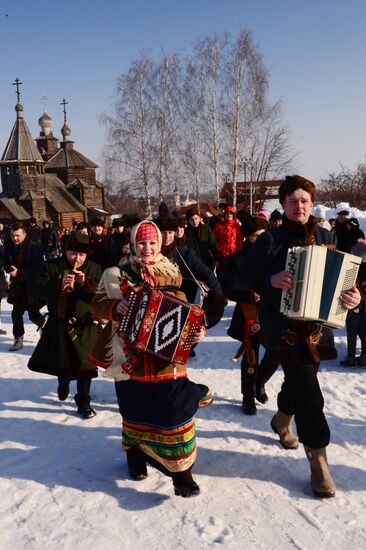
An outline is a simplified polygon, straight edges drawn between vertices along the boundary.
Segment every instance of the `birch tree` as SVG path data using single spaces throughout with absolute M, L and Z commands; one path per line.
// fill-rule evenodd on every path
M 204 106 L 204 100 L 197 72 L 197 67 L 191 64 L 188 64 L 181 97 L 182 101 L 181 105 L 183 121 L 182 128 L 182 138 L 180 142 L 180 152 L 186 175 L 188 178 L 188 187 L 192 188 L 196 202 L 200 207 L 200 199 L 202 188 L 202 174 L 205 172 L 202 137 L 204 132 L 202 125 L 202 113 Z
M 219 111 L 223 90 L 223 84 L 222 79 L 227 47 L 229 42 L 229 36 L 227 33 L 210 35 L 196 41 L 194 48 L 194 56 L 190 63 L 192 72 L 196 75 L 198 83 L 203 100 L 201 115 L 201 139 L 206 148 L 206 152 L 207 162 L 213 173 L 213 180 L 217 201 L 219 201 L 219 196 L 221 184 L 220 155 L 221 140 L 219 123 L 220 115 Z
M 226 70 L 226 87 L 225 100 L 222 106 L 222 119 L 226 134 L 226 156 L 233 183 L 233 202 L 235 207 L 237 199 L 236 185 L 238 174 L 238 166 L 240 158 L 248 147 L 251 126 L 261 117 L 265 103 L 265 94 L 268 88 L 267 73 L 258 50 L 254 42 L 250 32 L 242 30 L 238 38 L 232 46 Z
M 228 33 L 210 35 L 196 41 L 189 56 L 183 57 L 173 53 L 162 55 L 157 61 L 144 52 L 117 81 L 117 95 L 114 115 L 102 117 L 108 133 L 108 145 L 105 149 L 105 160 L 114 170 L 116 185 L 127 186 L 130 192 L 144 199 L 147 214 L 152 215 L 152 205 L 163 200 L 169 202 L 175 187 L 184 184 L 192 189 L 198 203 L 204 192 L 213 191 L 218 201 L 221 187 L 221 171 L 228 173 L 233 184 L 233 203 L 237 202 L 236 184 L 240 159 L 251 158 L 251 163 L 244 166 L 251 181 L 279 176 L 290 167 L 294 157 L 290 149 L 288 130 L 282 122 L 282 114 L 280 101 L 272 105 L 267 102 L 268 76 L 259 49 L 249 31 L 241 30 L 237 38 L 232 39 Z
M 164 194 L 171 192 L 174 187 L 171 183 L 176 181 L 176 144 L 177 134 L 181 121 L 179 109 L 180 87 L 180 64 L 178 56 L 175 54 L 170 55 L 164 55 L 161 61 L 156 67 L 153 77 L 153 88 L 154 92 L 153 97 L 154 125 L 156 133 L 154 141 L 154 145 L 156 148 L 156 164 L 155 175 L 157 183 L 159 202 L 163 202 Z
M 143 54 L 138 60 L 134 62 L 127 73 L 118 77 L 117 86 L 117 99 L 114 116 L 103 116 L 103 121 L 107 127 L 109 143 L 105 150 L 106 162 L 113 163 L 122 175 L 120 180 L 129 186 L 131 191 L 141 195 L 145 202 L 146 211 L 148 216 L 152 215 L 151 198 L 154 194 L 154 183 L 153 174 L 155 153 L 153 143 L 154 113 L 152 106 L 152 82 L 154 67 L 154 62 L 147 54 Z

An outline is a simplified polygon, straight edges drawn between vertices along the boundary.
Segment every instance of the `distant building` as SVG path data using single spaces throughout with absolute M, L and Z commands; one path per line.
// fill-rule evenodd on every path
M 74 222 L 87 221 L 96 215 L 101 216 L 109 222 L 112 206 L 105 197 L 103 184 L 96 180 L 96 164 L 74 149 L 74 142 L 70 140 L 71 131 L 66 121 L 65 100 L 64 103 L 64 124 L 61 131 L 63 139 L 58 146 L 58 139 L 53 136 L 51 118 L 45 111 L 38 121 L 41 127 L 41 133 L 34 141 L 23 116 L 23 106 L 20 102 L 19 82 L 16 78 L 18 101 L 15 107 L 16 119 L 0 162 L 2 189 L 0 196 L 0 222 L 11 223 L 15 221 L 25 221 L 33 216 L 41 221 L 45 219 L 52 220 L 60 226 L 70 227 Z
M 260 210 L 266 200 L 274 199 L 278 199 L 278 190 L 283 180 L 260 180 L 262 181 L 246 182 L 237 182 L 236 186 L 237 188 L 237 199 L 236 201 L 238 210 L 249 208 L 250 204 L 250 190 L 252 190 L 252 200 L 253 210 L 256 211 Z M 233 204 L 233 182 L 225 182 L 220 192 L 220 199 L 221 199 L 228 204 Z

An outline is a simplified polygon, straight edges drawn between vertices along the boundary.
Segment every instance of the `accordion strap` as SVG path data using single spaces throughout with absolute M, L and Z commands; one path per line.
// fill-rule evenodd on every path
M 131 278 L 134 283 L 140 286 L 143 286 L 148 289 L 153 288 L 156 290 L 159 290 L 163 292 L 166 291 L 177 292 L 175 291 L 180 290 L 180 286 L 169 285 L 165 285 L 153 287 L 146 281 L 129 265 L 122 268 L 125 273 Z
M 175 292 L 179 290 L 180 290 L 180 288 L 179 286 L 169 285 L 164 285 L 162 286 L 158 286 L 154 287 L 154 289 L 162 291 L 162 292 L 167 291 Z
M 200 306 L 201 308 L 204 298 L 206 298 L 208 293 L 201 283 L 199 282 L 188 265 L 184 258 L 179 250 L 177 246 L 176 251 L 189 272 L 191 274 L 192 278 L 197 285 L 201 293 L 201 297 Z

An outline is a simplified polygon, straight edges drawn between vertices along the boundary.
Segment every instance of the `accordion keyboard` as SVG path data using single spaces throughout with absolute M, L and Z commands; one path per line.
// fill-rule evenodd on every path
M 299 312 L 300 307 L 302 288 L 304 277 L 306 254 L 304 251 L 299 254 L 294 250 L 289 250 L 287 260 L 286 269 L 293 277 L 294 283 L 293 288 L 283 291 L 282 306 L 284 315 L 289 311 Z

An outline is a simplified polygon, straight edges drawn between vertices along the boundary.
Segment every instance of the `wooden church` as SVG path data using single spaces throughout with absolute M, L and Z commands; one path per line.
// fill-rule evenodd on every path
M 38 121 L 41 128 L 40 134 L 34 141 L 24 119 L 23 106 L 20 102 L 20 94 L 19 87 L 21 83 L 17 77 L 15 83 L 17 96 L 16 119 L 0 162 L 2 190 L 0 194 L 0 223 L 12 223 L 16 221 L 27 221 L 31 216 L 40 221 L 51 220 L 59 226 L 70 227 L 76 222 L 87 221 L 96 216 L 102 217 L 109 223 L 112 206 L 106 198 L 104 185 L 96 180 L 97 165 L 74 148 L 74 143 L 71 139 L 71 130 L 67 123 L 66 110 L 67 101 L 63 100 L 64 124 L 61 130 L 63 139 L 60 141 L 53 135 L 51 118 L 45 111 Z

